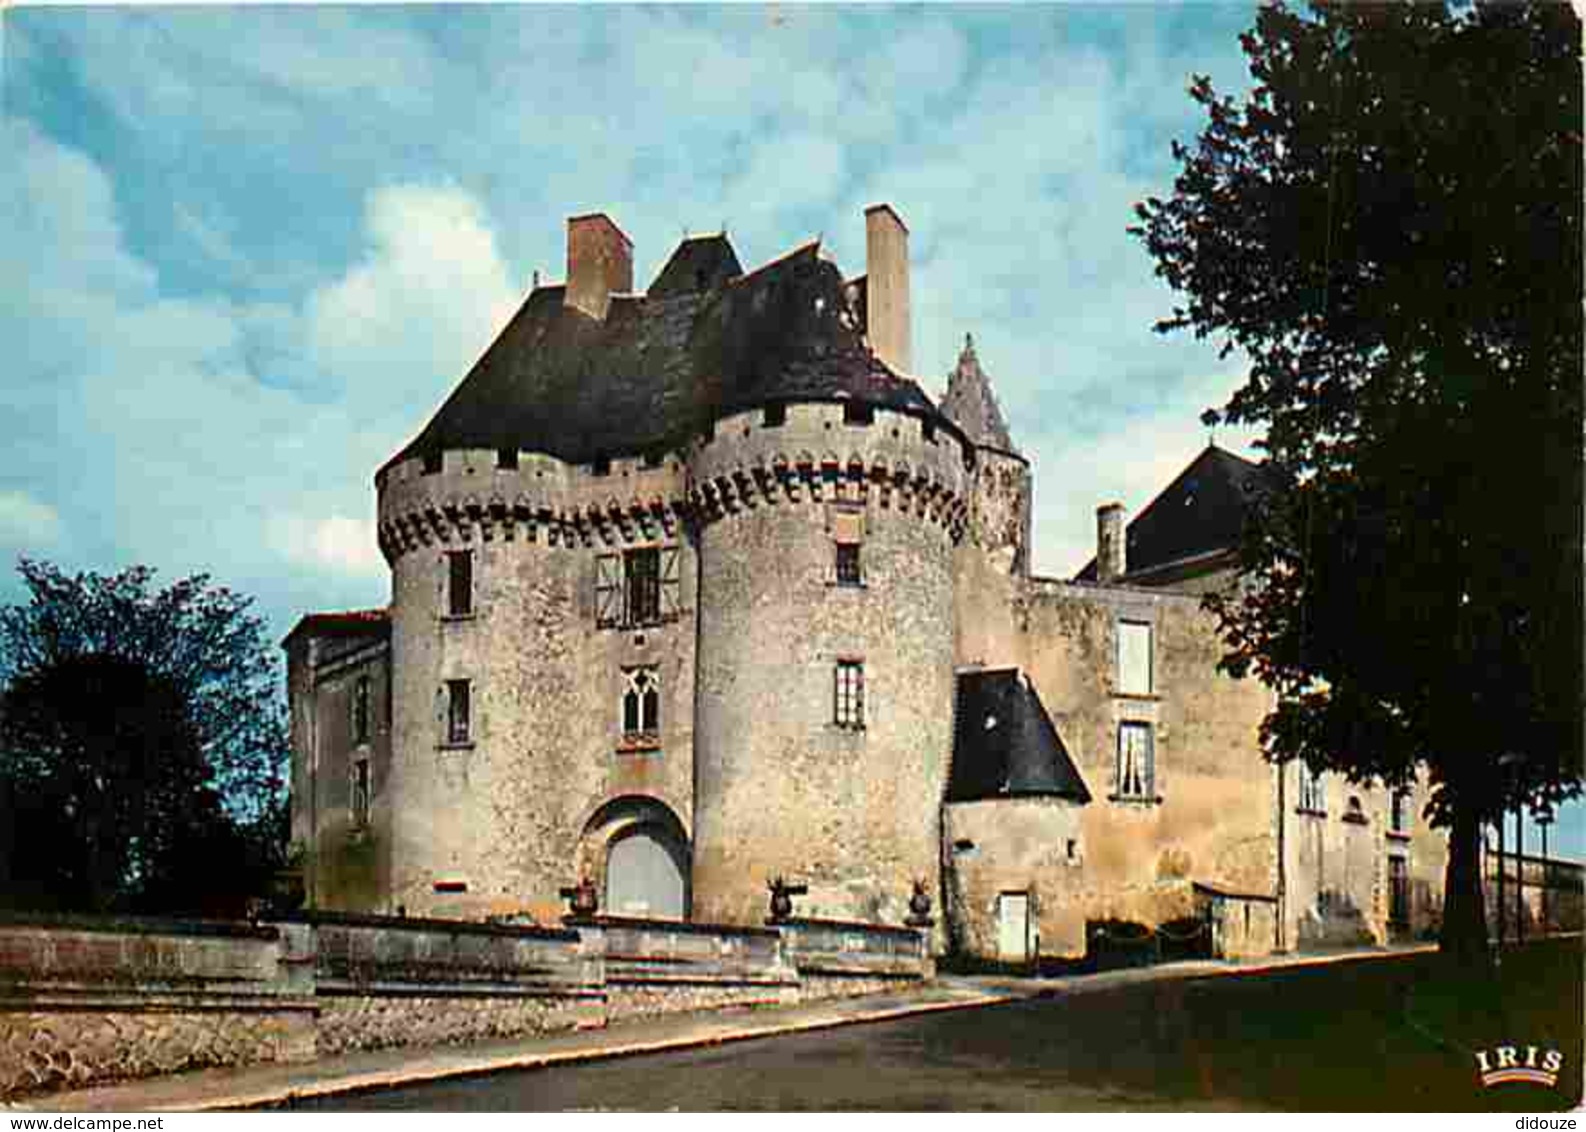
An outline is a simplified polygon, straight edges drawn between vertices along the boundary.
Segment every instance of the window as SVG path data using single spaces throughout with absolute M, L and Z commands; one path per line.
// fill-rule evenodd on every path
M 465 745 L 471 742 L 471 688 L 469 680 L 451 680 L 446 683 L 448 704 L 447 711 L 447 727 L 446 736 L 448 745 Z
M 421 472 L 425 475 L 439 474 L 442 469 L 442 453 L 438 450 L 431 450 L 423 453 L 421 457 Z
M 1150 695 L 1153 689 L 1152 652 L 1152 627 L 1150 623 L 1119 621 L 1118 626 L 1118 645 L 1117 664 L 1119 693 L 1125 695 Z
M 1392 791 L 1390 799 L 1390 819 L 1389 832 L 1397 834 L 1408 835 L 1410 831 L 1410 791 L 1400 788 Z
M 838 660 L 834 672 L 834 723 L 839 727 L 859 729 L 864 728 L 864 673 L 862 660 Z
M 659 683 L 657 669 L 653 666 L 623 669 L 624 687 L 622 702 L 622 719 L 624 740 L 630 742 L 655 739 L 659 732 Z
M 471 551 L 448 551 L 447 555 L 448 571 L 447 610 L 450 617 L 459 618 L 471 616 L 473 612 L 473 572 Z
M 871 405 L 853 401 L 845 401 L 844 406 L 844 423 L 850 425 L 867 426 L 873 423 L 874 417 L 874 411 Z
M 501 448 L 497 450 L 496 466 L 500 469 L 510 470 L 519 468 L 519 451 L 514 447 L 512 448 Z
M 629 624 L 644 625 L 658 622 L 660 618 L 659 551 L 654 548 L 643 548 L 624 552 L 624 566 L 626 603 Z
M 1325 813 L 1326 807 L 1325 785 L 1323 772 L 1313 770 L 1309 765 L 1302 762 L 1300 768 L 1300 783 L 1298 807 L 1300 811 L 1319 814 Z
M 836 556 L 836 580 L 839 585 L 858 586 L 862 584 L 860 544 L 856 542 L 839 542 L 835 544 Z
M 607 476 L 611 474 L 611 461 L 609 456 L 601 456 L 594 457 L 591 466 L 591 471 L 593 476 Z
M 764 427 L 779 427 L 785 424 L 787 419 L 786 406 L 782 404 L 767 405 L 764 410 L 763 423 Z
M 1119 724 L 1116 783 L 1116 796 L 1121 799 L 1154 800 L 1154 759 L 1152 726 L 1145 722 L 1124 722 Z
M 368 675 L 359 675 L 355 681 L 352 702 L 352 741 L 354 745 L 364 745 L 370 740 L 370 679 Z
M 921 423 L 922 438 L 927 442 L 932 443 L 936 443 L 935 425 L 930 419 L 922 418 Z
M 629 628 L 663 623 L 680 615 L 680 566 L 677 547 L 647 547 L 598 556 L 596 566 L 596 626 L 603 628 Z
M 1410 888 L 1407 859 L 1400 857 L 1390 857 L 1388 861 L 1389 871 L 1389 922 L 1398 925 L 1407 925 L 1410 919 Z
M 370 809 L 370 774 L 369 761 L 366 757 L 353 761 L 352 770 L 350 800 L 351 820 L 354 827 L 361 828 L 368 825 Z

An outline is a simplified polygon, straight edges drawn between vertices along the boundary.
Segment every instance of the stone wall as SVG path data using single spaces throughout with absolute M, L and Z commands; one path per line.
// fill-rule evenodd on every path
M 1194 880 L 1234 891 L 1271 893 L 1276 870 L 1273 772 L 1263 760 L 1255 732 L 1270 700 L 1266 689 L 1255 680 L 1236 680 L 1215 671 L 1220 649 L 1210 616 L 1201 610 L 1198 598 L 1119 586 L 1089 586 L 1036 579 L 1031 582 L 1011 651 L 1025 669 L 1093 797 L 1079 817 L 1085 854 L 1081 890 L 1071 896 L 1088 920 L 1129 920 L 1153 926 L 1187 914 L 1185 884 Z M 1154 779 L 1149 797 L 1123 797 L 1116 781 L 1120 724 L 1145 723 L 1152 734 Z M 1147 692 L 1127 693 L 1120 688 L 1117 658 L 1119 623 L 1127 619 L 1152 626 L 1151 686 Z
M 388 642 L 382 634 L 316 637 L 306 634 L 292 641 L 288 656 L 294 750 L 309 752 L 308 758 L 293 758 L 292 833 L 307 851 L 304 860 L 305 895 L 312 906 L 371 912 L 385 908 L 388 888 L 390 805 L 391 666 Z M 361 823 L 353 812 L 353 766 L 361 758 L 369 764 L 369 813 Z M 353 734 L 353 702 L 360 679 L 369 681 L 369 731 L 363 743 Z
M 955 925 L 949 948 L 956 955 L 988 960 L 999 960 L 998 905 L 1003 894 L 1018 893 L 1028 896 L 1030 955 L 1077 957 L 1085 953 L 1085 855 L 1081 829 L 1081 807 L 1071 800 L 1054 797 L 992 799 L 948 804 L 944 809 L 944 854 L 951 864 L 945 882 L 947 915 Z
M 0 1096 L 51 1088 L 78 1087 L 118 1078 L 206 1067 L 312 1059 L 315 1052 L 313 973 L 287 963 L 282 937 L 292 929 L 198 922 L 131 919 L 55 918 L 46 924 L 8 916 L 0 925 Z
M 324 913 L 266 926 L 144 920 L 0 921 L 0 1097 L 202 1067 L 305 1060 L 360 1050 L 503 1039 L 685 1011 L 769 1005 L 879 991 L 916 981 L 932 971 L 923 935 L 908 929 L 801 921 L 779 929 L 720 927 L 606 917 L 565 929 Z

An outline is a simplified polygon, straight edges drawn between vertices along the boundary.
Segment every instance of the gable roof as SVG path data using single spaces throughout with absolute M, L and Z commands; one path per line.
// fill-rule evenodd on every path
M 974 349 L 972 335 L 965 334 L 965 343 L 954 369 L 949 376 L 947 389 L 940 405 L 941 412 L 960 426 L 974 444 L 1017 455 L 989 378 L 981 367 Z
M 894 374 L 871 353 L 837 267 L 819 254 L 819 242 L 809 243 L 747 274 L 735 275 L 737 260 L 725 235 L 686 240 L 668 261 L 650 295 L 614 296 L 603 322 L 564 304 L 565 285 L 537 287 L 416 438 L 384 465 L 450 448 L 514 448 L 545 453 L 573 463 L 675 447 L 717 417 L 780 399 L 855 399 L 932 418 L 961 437 L 914 381 Z
M 1255 494 L 1267 484 L 1272 473 L 1266 468 L 1210 444 L 1149 504 L 1126 525 L 1126 580 L 1134 575 L 1236 549 L 1241 539 L 1245 516 Z M 1076 576 L 1077 581 L 1096 581 L 1096 564 L 1093 557 Z
M 958 674 L 952 761 L 946 798 L 950 802 L 1018 796 L 1060 796 L 1085 804 L 1091 796 L 1037 693 L 1017 669 L 962 672 Z

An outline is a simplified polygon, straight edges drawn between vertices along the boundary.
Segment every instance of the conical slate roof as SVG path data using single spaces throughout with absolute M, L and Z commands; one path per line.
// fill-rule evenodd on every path
M 947 796 L 949 802 L 982 800 L 991 798 L 1047 795 L 1063 797 L 1084 804 L 1091 796 L 1038 694 L 1017 669 L 960 672 L 956 677 L 957 695 L 954 724 L 954 744 Z
M 981 367 L 974 349 L 972 335 L 966 333 L 964 346 L 956 365 L 949 377 L 947 391 L 939 406 L 941 412 L 960 427 L 974 444 L 1017 455 L 988 376 Z

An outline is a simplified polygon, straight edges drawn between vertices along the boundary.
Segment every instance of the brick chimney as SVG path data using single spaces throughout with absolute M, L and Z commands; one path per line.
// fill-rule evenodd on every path
M 908 229 L 890 204 L 883 203 L 866 208 L 867 337 L 874 352 L 887 366 L 898 373 L 907 374 L 911 371 L 911 352 L 908 241 Z
M 568 218 L 567 223 L 567 260 L 565 304 L 575 307 L 597 319 L 604 320 L 612 293 L 631 293 L 633 284 L 632 242 L 605 213 L 592 213 Z
M 1121 503 L 1114 502 L 1099 506 L 1096 511 L 1097 525 L 1096 574 L 1099 582 L 1111 582 L 1122 576 L 1127 571 L 1125 524 L 1125 509 Z

